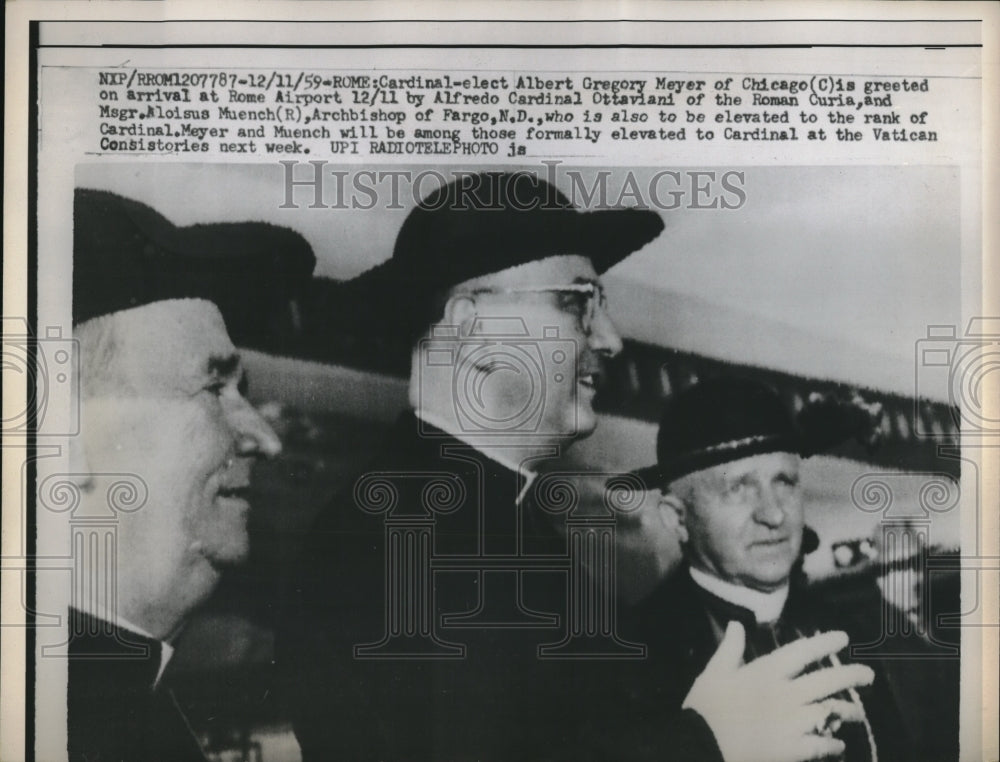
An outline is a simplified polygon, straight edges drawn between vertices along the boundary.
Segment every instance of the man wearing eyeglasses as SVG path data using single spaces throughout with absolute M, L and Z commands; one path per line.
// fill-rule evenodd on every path
M 624 209 L 582 212 L 553 186 L 530 174 L 497 172 L 462 177 L 425 197 L 402 224 L 391 259 L 343 286 L 341 297 L 357 320 L 351 332 L 369 332 L 373 338 L 404 336 L 411 352 L 410 405 L 393 429 L 383 452 L 343 491 L 312 529 L 292 590 L 293 604 L 279 636 L 278 657 L 290 675 L 291 710 L 304 759 L 522 759 L 551 754 L 545 748 L 577 723 L 579 700 L 602 687 L 576 662 L 538 659 L 538 646 L 559 641 L 565 629 L 566 571 L 545 566 L 548 558 L 566 557 L 566 542 L 528 495 L 539 463 L 593 432 L 597 422 L 593 406 L 605 361 L 620 352 L 623 344 L 608 314 L 599 275 L 658 236 L 664 225 L 656 212 Z
M 593 433 L 597 423 L 593 403 L 605 361 L 621 352 L 622 341 L 608 315 L 603 287 L 589 257 L 563 253 L 462 282 L 448 291 L 442 323 L 418 346 L 419 361 L 414 369 L 416 385 L 411 400 L 419 419 L 516 465 Z M 454 352 L 454 362 L 435 363 L 434 354 Z
M 580 212 L 553 186 L 530 174 L 491 173 L 464 177 L 427 196 L 404 220 L 390 260 L 345 285 L 340 296 L 358 321 L 351 327 L 379 337 L 405 335 L 411 356 L 410 409 L 394 426 L 383 452 L 343 491 L 311 530 L 298 568 L 293 573 L 276 653 L 288 679 L 284 690 L 305 761 L 336 759 L 364 760 L 721 759 L 711 728 L 695 711 L 648 719 L 627 748 L 609 748 L 630 702 L 612 698 L 622 660 L 560 658 L 569 627 L 568 538 L 532 488 L 538 465 L 594 431 L 597 422 L 593 405 L 605 361 L 620 352 L 623 345 L 607 311 L 599 276 L 661 233 L 664 224 L 654 211 L 627 209 Z M 788 656 L 801 667 L 820 653 Z

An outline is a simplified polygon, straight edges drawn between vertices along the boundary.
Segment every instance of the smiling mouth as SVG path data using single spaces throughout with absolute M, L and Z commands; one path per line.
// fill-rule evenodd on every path
M 789 538 L 785 537 L 780 538 L 775 538 L 757 541 L 753 543 L 755 545 L 767 547 L 777 546 L 782 544 L 787 543 Z
M 237 499 L 245 501 L 249 498 L 249 485 L 245 486 L 225 487 L 219 489 L 217 493 L 219 497 L 230 499 Z
M 579 376 L 577 380 L 579 385 L 592 390 L 596 391 L 600 383 L 600 374 L 596 372 Z

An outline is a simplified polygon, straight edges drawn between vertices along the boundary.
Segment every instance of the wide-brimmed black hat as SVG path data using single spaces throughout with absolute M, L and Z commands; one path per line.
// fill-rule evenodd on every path
M 287 302 L 310 278 L 316 259 L 309 244 L 300 234 L 288 228 L 255 221 L 177 226 L 149 206 L 110 192 L 88 189 L 76 189 L 74 203 L 73 323 L 78 324 L 93 318 L 163 300 L 193 298 L 209 300 L 218 306 L 234 339 L 260 328 L 277 305 Z
M 633 472 L 649 486 L 662 488 L 677 478 L 715 465 L 769 452 L 789 452 L 808 457 L 824 451 L 852 437 L 866 438 L 871 430 L 873 420 L 871 410 L 860 405 L 830 397 L 819 397 L 807 403 L 796 417 L 772 388 L 758 381 L 734 377 L 720 377 L 698 383 L 667 399 L 661 418 L 657 438 L 657 464 Z
M 464 175 L 430 193 L 411 211 L 399 231 L 391 258 L 343 285 L 342 298 L 375 306 L 366 316 L 372 330 L 394 329 L 418 333 L 437 316 L 429 313 L 436 296 L 463 281 L 555 255 L 574 254 L 588 257 L 599 275 L 658 236 L 665 226 L 659 214 L 650 210 L 623 208 L 581 211 L 557 187 L 530 172 L 488 172 Z

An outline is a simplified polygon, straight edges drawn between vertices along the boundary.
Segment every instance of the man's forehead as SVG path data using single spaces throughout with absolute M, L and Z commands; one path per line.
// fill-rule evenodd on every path
M 224 348 L 231 352 L 233 347 L 221 314 L 215 304 L 206 300 L 196 299 L 179 299 L 155 302 L 117 313 L 119 334 L 126 333 L 129 339 L 144 342 L 157 342 L 167 346 L 178 344 L 190 345 L 193 340 L 200 340 L 201 344 Z
M 710 467 L 694 474 L 708 482 L 722 482 L 736 480 L 750 474 L 766 475 L 773 472 L 794 471 L 798 470 L 800 458 L 796 453 L 780 451 L 754 455 L 730 461 Z
M 226 330 L 223 319 L 214 303 L 202 300 L 169 300 L 146 305 L 113 315 L 115 334 L 118 345 L 118 359 L 125 367 L 130 378 L 137 383 L 145 381 L 156 386 L 168 386 L 214 374 L 228 375 L 237 372 L 239 364 L 237 352 Z
M 552 285 L 597 281 L 598 275 L 589 257 L 576 254 L 565 254 L 552 256 L 515 266 L 474 279 L 477 285 L 488 285 L 502 287 L 530 286 L 539 284 Z

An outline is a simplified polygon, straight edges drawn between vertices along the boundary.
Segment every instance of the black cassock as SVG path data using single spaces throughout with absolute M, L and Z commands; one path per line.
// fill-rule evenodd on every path
M 155 685 L 162 654 L 160 642 L 71 609 L 70 614 L 72 636 L 69 649 L 67 704 L 69 762 L 204 762 L 205 756 L 173 694 L 168 688 Z
M 799 638 L 830 630 L 846 630 L 854 645 L 878 641 L 884 608 L 876 586 L 859 578 L 853 595 L 835 602 L 797 582 L 793 586 L 778 622 L 758 624 L 752 612 L 720 598 L 697 585 L 684 565 L 628 616 L 624 630 L 630 637 L 646 640 L 649 650 L 648 673 L 626 688 L 639 714 L 638 723 L 680 706 L 691 686 L 714 653 L 729 621 L 741 621 L 748 636 L 744 661 L 753 660 Z M 912 680 L 936 681 L 935 672 L 922 669 L 933 663 L 914 654 L 909 660 L 854 659 L 873 668 L 876 676 L 872 685 L 836 696 L 842 699 L 862 702 L 866 723 L 845 723 L 835 735 L 846 743 L 845 762 L 942 762 L 957 758 L 957 704 L 936 703 L 932 706 L 915 702 L 915 694 L 898 678 L 905 673 Z M 921 740 L 914 731 L 922 716 L 937 729 Z M 851 662 L 847 649 L 836 658 L 843 663 Z M 936 682 L 943 698 L 950 695 L 947 686 Z M 807 671 L 831 664 L 829 659 L 810 666 Z
M 299 568 L 290 573 L 286 610 L 280 618 L 276 658 L 286 677 L 283 692 L 306 762 L 334 760 L 610 760 L 647 759 L 709 762 L 720 759 L 713 736 L 698 714 L 676 710 L 643 728 L 644 738 L 623 738 L 618 730 L 630 722 L 634 709 L 618 689 L 644 670 L 644 660 L 539 658 L 538 646 L 560 642 L 567 634 L 567 570 L 526 567 L 539 558 L 567 557 L 567 540 L 535 506 L 524 477 L 464 443 L 422 423 L 410 412 L 399 419 L 382 454 L 330 504 L 312 529 Z M 413 622 L 414 605 L 402 612 L 396 603 L 422 585 L 411 574 L 399 576 L 397 571 L 423 552 L 432 552 L 436 563 L 452 562 L 431 572 L 434 600 L 430 615 Z M 486 572 L 456 568 L 456 557 L 480 558 L 501 567 L 500 558 L 520 555 L 530 559 Z M 401 658 L 406 648 L 425 649 L 417 658 Z M 411 638 L 384 638 L 387 632 L 415 633 Z M 433 519 L 433 540 L 421 531 Z M 428 646 L 428 632 L 440 642 Z M 386 558 L 396 552 L 392 569 Z

